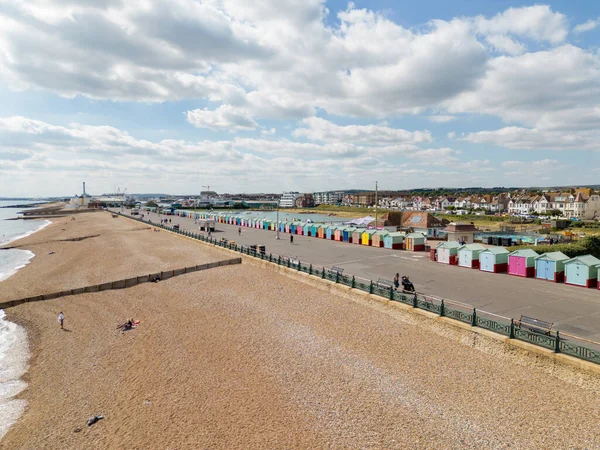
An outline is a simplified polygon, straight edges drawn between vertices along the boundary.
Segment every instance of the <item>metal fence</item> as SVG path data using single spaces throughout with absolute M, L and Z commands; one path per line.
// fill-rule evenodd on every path
M 473 308 L 467 305 L 429 295 L 395 290 L 392 286 L 347 274 L 343 274 L 338 271 L 304 262 L 291 256 L 276 255 L 259 251 L 257 246 L 252 246 L 233 244 L 224 239 L 217 239 L 201 234 L 175 228 L 161 224 L 152 224 L 141 219 L 118 213 L 125 217 L 182 235 L 228 249 L 336 283 L 340 284 L 391 300 L 406 304 L 414 308 L 425 310 L 443 317 L 448 317 L 475 327 L 481 328 L 518 340 L 530 343 L 553 351 L 557 353 L 562 353 L 595 363 L 600 365 L 600 343 L 588 340 L 556 330 L 544 329 L 531 330 L 524 324 L 520 324 L 517 320 Z

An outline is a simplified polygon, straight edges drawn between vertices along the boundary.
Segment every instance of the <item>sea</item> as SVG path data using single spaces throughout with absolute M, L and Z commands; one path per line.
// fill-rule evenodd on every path
M 4 311 L 0 309 L 0 440 L 24 411 L 26 404 L 24 400 L 13 398 L 27 386 L 21 379 L 28 367 L 29 353 L 25 330 L 20 326 L 6 320 Z M 34 233 L 48 225 L 51 221 L 29 220 L 6 220 L 13 218 L 18 218 L 22 208 L 0 208 L 0 245 L 5 245 L 11 242 Z M 34 255 L 31 251 L 18 249 L 0 250 L 0 289 L 2 289 L 2 282 L 8 278 L 30 262 Z M 22 205 L 34 203 L 38 201 L 0 201 L 0 206 Z

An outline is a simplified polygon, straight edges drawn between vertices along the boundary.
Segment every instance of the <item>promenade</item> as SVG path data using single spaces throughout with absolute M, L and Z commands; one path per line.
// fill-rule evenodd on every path
M 462 303 L 493 313 L 518 319 L 522 314 L 554 323 L 555 329 L 591 340 L 600 341 L 600 291 L 516 277 L 505 274 L 494 274 L 431 262 L 424 252 L 412 252 L 369 247 L 309 237 L 295 235 L 293 245 L 289 241 L 289 234 L 280 233 L 280 240 L 276 240 L 276 232 L 244 227 L 240 236 L 237 226 L 217 223 L 217 231 L 212 234 L 216 238 L 223 237 L 243 245 L 265 245 L 267 253 L 290 256 L 317 265 L 328 267 L 335 266 L 344 268 L 346 273 L 373 280 L 381 278 L 391 280 L 396 272 L 409 276 L 419 292 Z M 193 220 L 176 216 L 169 216 L 172 220 L 171 226 L 178 222 L 182 230 L 200 232 Z M 155 223 L 160 223 L 160 217 L 152 212 L 144 217 Z

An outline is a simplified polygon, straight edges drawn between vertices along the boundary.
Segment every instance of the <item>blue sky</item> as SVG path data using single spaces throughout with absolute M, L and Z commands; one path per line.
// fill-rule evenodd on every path
M 85 180 L 92 193 L 110 192 L 117 186 L 130 192 L 198 193 L 205 184 L 220 192 L 311 191 L 373 187 L 376 180 L 383 189 L 449 186 L 530 186 L 597 184 L 600 179 L 600 4 L 591 1 L 535 3 L 499 0 L 422 1 L 418 2 L 369 1 L 339 2 L 272 0 L 245 2 L 234 0 L 163 0 L 128 3 L 118 0 L 75 1 L 9 0 L 0 4 L 0 196 L 73 195 Z

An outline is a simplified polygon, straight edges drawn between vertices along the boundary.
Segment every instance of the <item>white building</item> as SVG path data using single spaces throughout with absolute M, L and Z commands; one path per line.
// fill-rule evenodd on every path
M 279 206 L 282 208 L 292 208 L 296 207 L 296 201 L 300 196 L 301 198 L 301 194 L 297 192 L 284 192 L 280 199 Z
M 315 205 L 324 204 L 335 205 L 339 204 L 343 202 L 345 193 L 342 191 L 330 191 L 326 192 L 314 192 L 313 195 Z

